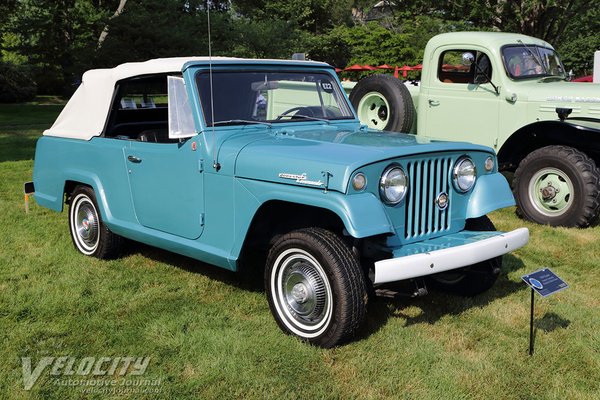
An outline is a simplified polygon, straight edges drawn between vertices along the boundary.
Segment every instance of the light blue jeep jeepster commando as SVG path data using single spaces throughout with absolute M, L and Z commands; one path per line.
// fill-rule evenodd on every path
M 515 204 L 506 180 L 497 171 L 496 156 L 491 148 L 466 143 L 442 142 L 405 134 L 373 131 L 360 124 L 331 66 L 316 62 L 230 59 L 226 58 L 171 58 L 124 64 L 112 69 L 89 71 L 57 120 L 37 143 L 33 178 L 36 201 L 42 206 L 61 212 L 67 203 L 70 231 L 75 248 L 85 255 L 106 258 L 117 256 L 124 237 L 233 270 L 264 265 L 264 281 L 270 308 L 281 330 L 320 346 L 330 347 L 351 338 L 365 317 L 368 292 L 382 283 L 413 280 L 422 293 L 425 284 L 464 295 L 475 295 L 492 287 L 501 269 L 501 256 L 526 244 L 529 234 L 525 227 L 509 232 L 497 232 L 485 213 Z

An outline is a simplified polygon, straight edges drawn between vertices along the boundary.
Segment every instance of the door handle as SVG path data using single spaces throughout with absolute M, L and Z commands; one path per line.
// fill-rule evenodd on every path
M 431 99 L 428 101 L 430 106 L 439 106 L 440 102 L 436 100 L 431 100 Z
M 142 159 L 132 155 L 130 155 L 127 157 L 130 162 L 137 163 L 141 163 Z

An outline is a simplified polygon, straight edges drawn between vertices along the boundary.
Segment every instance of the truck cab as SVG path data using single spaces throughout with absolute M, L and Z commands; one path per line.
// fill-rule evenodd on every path
M 495 32 L 458 32 L 438 35 L 430 40 L 425 48 L 421 81 L 416 85 L 410 84 L 402 85 L 389 79 L 375 76 L 362 80 L 352 89 L 350 96 L 362 121 L 373 128 L 394 130 L 400 123 L 405 131 L 446 140 L 462 140 L 493 147 L 498 153 L 501 170 L 515 173 L 514 189 L 519 215 L 542 224 L 585 227 L 594 222 L 600 210 L 599 172 L 600 150 L 597 139 L 600 134 L 600 84 L 583 85 L 569 81 L 560 57 L 551 45 L 543 40 L 519 34 Z M 373 114 L 383 116 L 386 120 L 373 118 Z M 380 112 L 368 114 L 371 107 Z M 381 93 L 380 99 L 372 93 Z

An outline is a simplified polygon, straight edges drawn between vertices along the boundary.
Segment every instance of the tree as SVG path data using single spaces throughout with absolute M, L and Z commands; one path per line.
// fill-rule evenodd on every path
M 26 57 L 29 64 L 37 68 L 38 74 L 43 70 L 44 78 L 37 81 L 41 93 L 59 93 L 74 80 L 74 75 L 81 69 L 81 65 L 89 65 L 93 48 L 102 26 L 102 22 L 105 17 L 105 10 L 95 6 L 93 1 L 83 0 L 20 0 L 16 4 L 13 12 L 6 23 L 3 31 L 5 35 L 11 35 L 11 41 L 4 49 L 17 53 Z
M 398 10 L 413 16 L 424 15 L 439 17 L 447 21 L 464 21 L 469 23 L 474 29 L 493 30 L 521 33 L 543 39 L 556 46 L 560 45 L 565 35 L 573 26 L 577 25 L 583 12 L 591 8 L 598 8 L 597 0 L 516 0 L 512 1 L 500 0 L 457 0 L 450 2 L 440 2 L 432 0 L 399 0 L 393 2 Z

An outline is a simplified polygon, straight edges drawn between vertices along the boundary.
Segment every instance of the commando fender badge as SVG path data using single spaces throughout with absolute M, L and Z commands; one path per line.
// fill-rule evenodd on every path
M 316 181 L 307 179 L 307 173 L 299 174 L 283 173 L 279 173 L 278 176 L 279 178 L 286 179 L 294 180 L 297 183 L 314 186 L 322 186 L 323 182 L 320 180 Z

